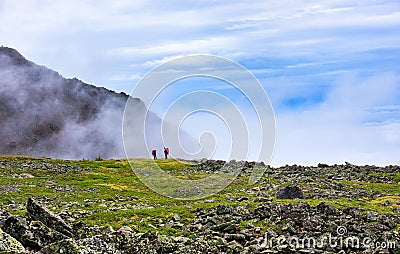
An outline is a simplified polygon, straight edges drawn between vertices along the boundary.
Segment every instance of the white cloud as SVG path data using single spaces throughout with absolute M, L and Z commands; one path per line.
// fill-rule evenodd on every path
M 120 81 L 133 80 L 137 80 L 141 78 L 143 76 L 139 73 L 135 73 L 133 74 L 128 74 L 114 75 L 109 78 L 110 81 Z
M 194 53 L 208 53 L 232 57 L 236 60 L 250 57 L 277 56 L 294 57 L 303 55 L 336 54 L 346 54 L 356 51 L 399 46 L 400 36 L 396 33 L 379 32 L 379 28 L 391 27 L 395 29 L 400 23 L 398 3 L 388 1 L 374 2 L 369 4 L 350 1 L 258 1 L 249 4 L 241 2 L 205 2 L 201 4 L 186 4 L 181 2 L 117 1 L 49 1 L 45 0 L 23 1 L 4 0 L 0 9 L 0 22 L 7 25 L 0 28 L 4 44 L 16 47 L 34 60 L 55 68 L 62 73 L 75 73 L 80 77 L 84 76 L 97 81 L 93 74 L 85 74 L 85 69 L 97 67 L 92 65 L 100 55 L 108 65 L 126 69 L 126 59 L 132 59 L 129 65 L 140 64 L 166 57 Z M 76 65 L 77 57 L 89 59 Z M 59 63 L 61 57 L 64 63 Z
M 389 121 L 376 124 L 369 123 L 379 117 L 380 111 L 373 113 L 367 111 L 371 108 L 375 108 L 397 100 L 400 93 L 400 77 L 392 73 L 385 73 L 366 78 L 350 77 L 339 80 L 339 84 L 333 87 L 326 101 L 322 103 L 320 107 L 311 110 L 300 112 L 277 112 L 277 145 L 273 164 L 278 165 L 295 163 L 300 164 L 315 165 L 319 162 L 340 163 L 347 161 L 358 164 L 399 164 L 400 160 L 397 156 L 400 152 L 400 110 L 396 107 L 391 107 L 393 118 Z
M 166 56 L 161 59 L 156 59 L 150 60 L 144 63 L 145 66 L 154 67 L 158 66 L 159 65 L 167 62 L 174 59 L 185 56 L 183 55 L 174 55 L 172 56 Z
M 223 50 L 225 46 L 226 47 L 231 47 L 235 42 L 235 38 L 225 37 L 215 37 L 215 38 L 181 41 L 183 42 L 171 42 L 155 45 L 143 47 L 125 47 L 113 49 L 107 53 L 111 55 L 116 55 L 120 57 L 132 58 L 133 57 L 143 57 L 152 58 L 161 56 L 165 56 L 162 61 L 170 59 L 176 58 L 177 54 L 190 54 L 201 53 L 205 54 Z M 149 64 L 148 60 L 145 64 Z
M 341 161 L 346 158 L 362 161 L 392 162 L 397 158 L 399 143 L 398 122 L 392 119 L 400 118 L 396 113 L 386 114 L 369 111 L 383 106 L 399 104 L 398 77 L 394 74 L 376 75 L 367 79 L 346 76 L 355 71 L 377 73 L 386 67 L 398 74 L 399 70 L 396 66 L 387 67 L 385 60 L 376 55 L 371 58 L 370 51 L 378 49 L 398 50 L 400 43 L 400 7 L 397 1 L 314 0 L 310 1 L 254 1 L 250 4 L 242 1 L 203 1 L 198 3 L 177 1 L 103 1 L 2 0 L 0 4 L 0 31 L 2 44 L 16 48 L 28 58 L 56 70 L 66 77 L 76 76 L 89 83 L 106 86 L 112 89 L 119 87 L 127 93 L 132 89 L 133 81 L 137 80 L 151 68 L 181 55 L 207 53 L 229 57 L 240 62 L 245 60 L 254 68 L 253 72 L 269 81 L 265 86 L 281 85 L 284 81 L 287 85 L 274 87 L 272 96 L 279 101 L 291 96 L 303 96 L 322 86 L 332 88 L 326 101 L 302 113 L 290 112 L 278 113 L 278 145 L 275 163 L 293 162 L 313 163 L 312 158 L 316 160 Z M 294 71 L 302 69 L 309 80 L 278 74 L 281 69 Z M 284 59 L 285 63 L 277 67 L 267 61 L 257 66 L 257 59 Z M 333 77 L 344 76 L 348 77 L 333 84 L 319 78 L 327 76 Z M 334 68 L 317 69 L 326 64 L 334 63 Z M 380 124 L 373 125 L 368 122 L 379 118 Z M 364 59 L 370 60 L 369 66 L 364 66 Z

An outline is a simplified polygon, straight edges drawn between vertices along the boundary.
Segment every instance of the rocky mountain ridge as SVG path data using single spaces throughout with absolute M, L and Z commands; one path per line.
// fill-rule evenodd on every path
M 3 121 L 0 125 L 0 154 L 23 154 L 28 155 L 76 159 L 101 157 L 106 158 L 112 157 L 116 158 L 124 155 L 121 136 L 122 118 L 128 95 L 108 90 L 108 89 L 87 84 L 75 78 L 71 79 L 66 79 L 54 71 L 27 60 L 15 49 L 1 46 L 0 51 L 0 117 Z M 138 112 L 146 112 L 146 106 L 137 98 L 135 101 Z

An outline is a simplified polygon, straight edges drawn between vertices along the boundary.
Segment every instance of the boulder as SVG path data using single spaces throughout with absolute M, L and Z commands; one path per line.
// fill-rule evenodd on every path
M 43 248 L 38 252 L 35 254 L 51 254 L 55 253 L 72 254 L 97 254 L 100 253 L 93 250 L 86 246 L 77 245 L 79 244 L 74 240 L 70 238 L 64 240 L 53 243 Z
M 0 253 L 12 253 L 14 254 L 25 253 L 25 249 L 23 245 L 14 238 L 5 232 L 0 229 Z
M 80 239 L 89 238 L 96 235 L 108 234 L 112 234 L 114 231 L 112 227 L 110 226 L 97 226 L 97 225 L 90 227 L 86 225 L 86 224 L 82 222 L 79 222 L 72 225 L 74 237 L 76 239 Z
M 334 207 L 331 205 L 324 203 L 326 202 L 322 202 L 316 206 L 316 209 L 321 213 L 327 215 L 336 215 L 338 212 L 338 210 Z
M 117 239 L 114 235 L 105 234 L 101 235 L 96 235 L 89 238 L 82 239 L 76 240 L 76 243 L 80 246 L 85 246 L 99 253 L 108 254 L 114 254 L 121 253 L 121 252 L 122 251 L 118 250 L 118 245 L 116 239 Z
M 31 197 L 29 197 L 27 203 L 27 209 L 29 216 L 35 220 L 36 220 L 40 221 L 47 226 L 69 237 L 73 237 L 72 230 L 72 228 L 57 215 L 52 212 L 45 207 L 40 204 L 34 199 Z
M 293 185 L 289 185 L 282 188 L 278 189 L 276 196 L 279 199 L 301 199 L 305 198 L 305 196 L 303 192 L 298 186 Z
M 5 221 L 3 226 L 3 230 L 16 239 L 21 242 L 23 246 L 38 250 L 47 245 L 53 242 L 61 240 L 67 238 L 66 236 L 48 227 L 39 221 L 34 221 L 28 222 L 23 218 L 12 216 Z

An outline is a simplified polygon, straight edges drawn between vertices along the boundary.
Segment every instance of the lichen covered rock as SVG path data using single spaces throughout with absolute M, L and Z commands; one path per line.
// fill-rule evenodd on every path
M 0 253 L 8 253 L 12 254 L 25 253 L 25 249 L 23 245 L 14 238 L 5 232 L 0 229 Z
M 68 238 L 66 236 L 48 227 L 39 221 L 28 221 L 24 218 L 12 216 L 5 221 L 2 229 L 23 244 L 23 246 L 28 247 L 35 250 L 38 250 L 47 245 L 56 241 Z
M 45 207 L 39 204 L 36 200 L 31 197 L 29 197 L 27 203 L 27 210 L 30 216 L 35 219 L 42 222 L 47 226 L 69 237 L 73 236 L 72 232 L 72 228 L 57 215 L 52 212 Z
M 86 246 L 82 246 L 78 245 L 76 241 L 72 239 L 67 239 L 60 241 L 49 245 L 40 250 L 37 254 L 52 254 L 56 253 L 69 254 L 99 254 L 104 252 L 97 252 L 93 250 Z

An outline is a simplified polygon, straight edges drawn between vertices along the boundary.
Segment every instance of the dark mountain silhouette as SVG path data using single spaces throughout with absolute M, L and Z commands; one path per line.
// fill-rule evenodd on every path
M 54 71 L 26 60 L 20 53 L 10 47 L 0 47 L 0 154 L 21 154 L 39 156 L 66 158 L 92 158 L 99 156 L 106 158 L 124 156 L 121 133 L 123 112 L 128 95 L 87 84 L 75 78 L 71 79 L 66 79 Z M 140 99 L 134 99 L 135 106 L 139 112 L 146 113 L 146 107 Z

